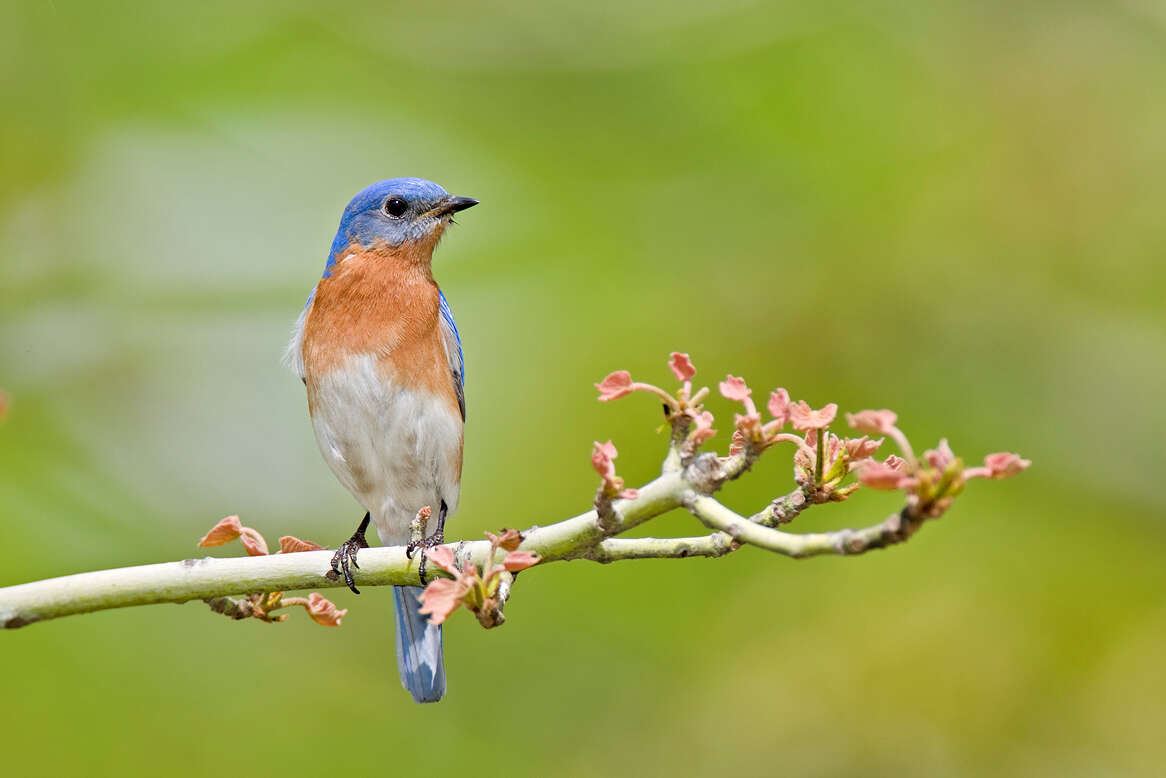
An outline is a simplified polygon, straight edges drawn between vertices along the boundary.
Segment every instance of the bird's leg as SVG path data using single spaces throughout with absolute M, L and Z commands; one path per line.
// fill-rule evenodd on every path
M 331 578 L 342 575 L 348 587 L 356 594 L 360 593 L 354 584 L 350 566 L 359 569 L 357 562 L 357 554 L 360 548 L 369 548 L 365 535 L 370 522 L 370 513 L 366 512 L 365 516 L 352 536 L 338 548 L 331 561 Z
M 420 548 L 423 552 L 419 561 L 418 572 L 421 583 L 426 585 L 426 557 L 425 550 L 444 544 L 444 525 L 447 517 L 448 507 L 445 501 L 441 500 L 439 509 L 438 526 L 434 533 L 419 540 L 411 541 L 406 548 L 406 556 L 411 559 L 415 551 Z

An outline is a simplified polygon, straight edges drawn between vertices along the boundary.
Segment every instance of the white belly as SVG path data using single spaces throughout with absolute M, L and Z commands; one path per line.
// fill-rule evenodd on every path
M 405 389 L 388 378 L 371 355 L 352 357 L 343 367 L 315 379 L 311 418 L 319 447 L 331 469 L 371 515 L 383 544 L 400 544 L 409 541 L 409 526 L 420 507 L 431 506 L 432 518 L 427 533 L 435 529 L 440 503 L 444 500 L 451 515 L 456 510 L 460 489 L 460 452 L 462 444 L 462 419 L 429 393 Z

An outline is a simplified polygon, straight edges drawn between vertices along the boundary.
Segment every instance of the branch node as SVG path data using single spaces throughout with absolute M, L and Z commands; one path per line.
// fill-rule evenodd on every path
M 239 620 L 250 618 L 255 612 L 249 599 L 237 599 L 232 597 L 224 596 L 222 597 L 203 599 L 212 611 L 226 616 L 234 620 Z
M 776 498 L 764 509 L 750 518 L 751 521 L 770 527 L 775 527 L 790 523 L 803 511 L 812 504 L 803 489 L 799 488 L 789 494 Z
M 687 467 L 685 473 L 685 478 L 699 494 L 711 494 L 717 491 L 727 479 L 725 460 L 712 453 L 703 453 L 695 457 Z
M 619 522 L 613 505 L 614 497 L 604 483 L 600 485 L 596 493 L 594 507 L 597 515 L 596 524 L 604 535 L 610 535 L 617 531 Z

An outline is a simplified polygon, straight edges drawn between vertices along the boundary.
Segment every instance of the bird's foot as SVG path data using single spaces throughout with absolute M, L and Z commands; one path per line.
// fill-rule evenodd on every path
M 354 580 L 349 566 L 359 569 L 357 561 L 357 554 L 360 549 L 369 547 L 365 535 L 370 522 L 370 514 L 367 512 L 354 534 L 338 548 L 331 561 L 331 570 L 329 577 L 334 579 L 342 575 L 347 585 L 355 595 L 360 593 L 354 584 Z
M 408 558 L 412 559 L 415 552 L 419 549 L 422 551 L 419 561 L 418 572 L 420 580 L 424 586 L 427 582 L 427 574 L 426 570 L 427 556 L 425 552 L 429 549 L 442 545 L 444 542 L 444 532 L 440 528 L 432 534 L 419 540 L 411 541 L 406 548 L 406 554 Z
M 422 585 L 427 584 L 426 577 L 427 550 L 442 545 L 444 541 L 444 526 L 448 511 L 446 502 L 442 500 L 440 504 L 437 529 L 434 533 L 426 537 L 418 538 L 416 534 L 405 549 L 407 558 L 412 559 L 414 554 L 418 549 L 422 550 L 418 568 L 419 579 Z M 414 530 L 419 535 L 423 530 Z

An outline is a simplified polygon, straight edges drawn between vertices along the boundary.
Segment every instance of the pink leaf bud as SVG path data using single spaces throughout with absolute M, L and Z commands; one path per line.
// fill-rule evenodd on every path
M 775 391 L 771 392 L 767 407 L 770 413 L 779 423 L 778 427 L 782 426 L 789 421 L 790 415 L 790 397 L 786 389 L 779 388 Z
M 745 447 L 745 439 L 741 429 L 736 429 L 733 434 L 729 449 L 729 455 L 735 455 L 743 451 Z
M 337 609 L 335 605 L 321 595 L 313 592 L 309 595 L 307 609 L 310 616 L 316 623 L 325 626 L 340 626 L 342 618 L 348 613 L 347 609 Z
M 250 556 L 260 556 L 268 554 L 268 548 L 265 540 L 260 533 L 252 528 L 244 526 L 241 530 L 240 538 L 246 552 Z
M 694 427 L 690 435 L 694 445 L 699 446 L 711 438 L 716 434 L 716 430 L 711 427 L 714 422 L 714 418 L 711 412 L 705 411 L 694 417 Z
M 889 410 L 864 410 L 854 414 L 847 414 L 846 418 L 849 425 L 860 432 L 884 435 L 889 434 L 897 420 L 897 414 Z
M 456 562 L 454 552 L 447 546 L 439 546 L 427 550 L 426 554 L 430 562 L 454 576 L 459 576 L 460 572 L 456 566 Z
M 728 399 L 737 401 L 744 402 L 750 397 L 751 391 L 747 386 L 742 378 L 737 377 L 730 375 L 726 376 L 726 380 L 719 383 L 719 388 L 722 395 Z
M 818 410 L 814 410 L 804 400 L 789 406 L 790 419 L 795 429 L 802 432 L 814 429 L 825 429 L 835 418 L 838 407 L 836 403 L 830 403 Z
M 869 440 L 867 436 L 855 439 L 847 439 L 845 443 L 847 451 L 847 455 L 850 460 L 855 461 L 871 457 L 883 443 L 883 438 L 876 440 Z
M 946 439 L 941 439 L 936 450 L 928 450 L 924 452 L 924 459 L 930 466 L 939 470 L 943 471 L 955 460 L 955 456 L 950 447 Z
M 601 477 L 608 479 L 614 476 L 614 465 L 613 460 L 618 456 L 618 452 L 611 440 L 604 443 L 594 442 L 591 460 L 594 468 Z
M 510 572 L 517 572 L 530 567 L 538 563 L 540 559 L 538 555 L 530 552 L 515 551 L 508 554 L 503 561 L 503 567 Z
M 234 515 L 226 517 L 216 524 L 198 543 L 198 547 L 206 547 L 221 546 L 238 538 L 242 531 L 239 517 Z
M 284 536 L 279 539 L 281 553 L 292 553 L 321 550 L 323 547 L 313 542 L 300 539 L 293 536 Z
M 1001 479 L 1016 475 L 1031 465 L 1031 460 L 1023 459 L 1016 453 L 999 452 L 987 455 L 984 461 L 990 478 Z
M 864 465 L 859 475 L 861 483 L 873 489 L 880 490 L 897 490 L 906 483 L 909 479 L 901 470 L 888 464 L 872 461 Z
M 687 353 L 676 352 L 672 352 L 670 356 L 669 366 L 678 381 L 688 381 L 695 375 L 696 369 L 692 364 Z
M 420 596 L 422 606 L 419 611 L 422 615 L 430 615 L 429 623 L 436 625 L 444 622 L 453 611 L 458 607 L 469 590 L 469 585 L 461 580 L 454 580 L 443 578 L 439 578 L 430 582 Z
M 523 538 L 519 530 L 508 528 L 503 530 L 501 535 L 495 535 L 489 531 L 484 532 L 492 544 L 507 551 L 515 551 L 521 543 Z
M 907 464 L 906 460 L 896 455 L 890 454 L 883 462 L 883 464 L 905 473 L 907 469 Z
M 603 381 L 594 385 L 601 395 L 597 398 L 601 401 L 609 401 L 623 397 L 633 392 L 633 384 L 629 371 L 621 370 L 613 372 L 603 379 Z

